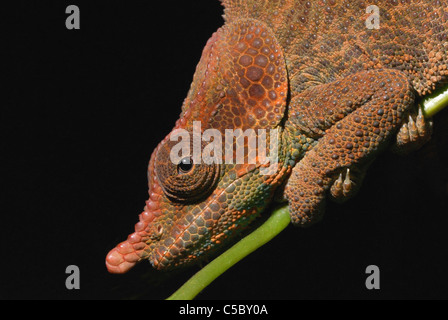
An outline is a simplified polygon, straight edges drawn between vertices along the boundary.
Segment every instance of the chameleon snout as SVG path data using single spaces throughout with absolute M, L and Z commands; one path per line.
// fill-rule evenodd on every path
M 157 238 L 157 234 L 162 232 L 162 231 L 158 224 L 153 224 L 152 222 L 156 216 L 153 212 L 148 209 L 151 205 L 151 200 L 147 200 L 147 205 L 139 216 L 139 221 L 135 226 L 135 231 L 129 235 L 127 239 L 119 244 L 107 254 L 105 263 L 107 268 L 110 273 L 121 274 L 127 272 L 139 262 L 147 258 L 150 253 L 150 243 Z

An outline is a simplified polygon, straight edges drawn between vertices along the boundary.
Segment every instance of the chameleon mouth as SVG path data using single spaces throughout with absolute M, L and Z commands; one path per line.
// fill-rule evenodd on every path
M 135 232 L 129 235 L 127 239 L 119 244 L 107 254 L 105 263 L 108 271 L 115 274 L 122 274 L 127 272 L 135 266 L 139 262 L 145 259 L 149 256 L 150 230 L 150 224 L 156 216 L 153 212 L 148 211 L 148 207 L 151 201 L 152 200 L 148 200 L 147 205 L 139 216 L 140 221 L 135 226 Z

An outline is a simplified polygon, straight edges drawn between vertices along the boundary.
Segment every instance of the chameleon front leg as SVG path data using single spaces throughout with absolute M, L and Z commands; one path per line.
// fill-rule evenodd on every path
M 284 195 L 288 201 L 292 221 L 295 225 L 306 226 L 318 221 L 323 213 L 326 191 L 331 188 L 333 197 L 338 196 L 338 180 L 341 172 L 344 176 L 349 168 L 351 172 L 362 171 L 388 143 L 402 123 L 414 103 L 414 96 L 412 88 L 405 74 L 396 70 L 371 70 L 361 72 L 335 82 L 316 86 L 300 94 L 291 101 L 290 115 L 286 126 L 291 126 L 299 133 L 318 140 L 317 142 L 294 167 L 285 188 Z

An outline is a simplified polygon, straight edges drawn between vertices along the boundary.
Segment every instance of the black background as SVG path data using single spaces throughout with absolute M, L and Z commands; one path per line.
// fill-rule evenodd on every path
M 8 299 L 164 299 L 199 269 L 194 267 L 169 273 L 153 271 L 148 263 L 141 263 L 126 275 L 109 275 L 103 263 L 107 252 L 131 233 L 147 198 L 146 166 L 153 148 L 171 129 L 178 116 L 204 45 L 213 32 L 223 24 L 221 7 L 218 0 L 165 2 L 154 6 L 155 1 L 53 2 L 23 1 L 2 10 L 3 31 L 2 50 L 6 55 L 2 64 L 2 101 L 0 109 L 1 156 L 1 270 L 0 298 Z M 448 109 L 435 117 L 435 132 L 433 140 L 421 150 L 405 158 L 387 152 L 374 163 L 358 196 L 344 205 L 328 203 L 326 217 L 321 223 L 307 229 L 289 227 L 276 238 L 229 270 L 199 295 L 197 299 L 395 299 L 448 298 L 448 200 Z M 365 288 L 366 266 L 374 264 L 381 269 L 381 289 L 370 291 Z M 74 263 L 81 271 L 81 290 L 67 290 L 65 268 Z M 81 30 L 67 30 L 65 7 L 77 4 L 81 12 Z

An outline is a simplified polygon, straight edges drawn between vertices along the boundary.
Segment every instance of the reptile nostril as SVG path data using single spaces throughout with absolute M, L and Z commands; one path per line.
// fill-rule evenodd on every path
M 158 225 L 157 228 L 157 235 L 160 237 L 162 235 L 163 231 L 163 227 L 162 225 Z
M 164 230 L 163 225 L 161 224 L 156 224 L 152 226 L 151 225 L 150 238 L 151 240 L 156 241 L 160 240 L 161 236 L 162 237 Z

